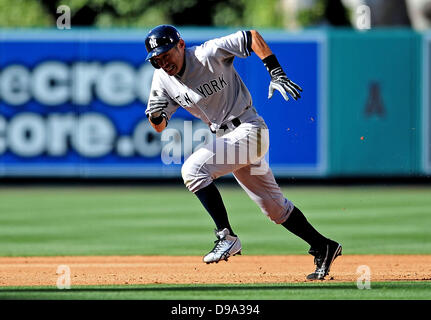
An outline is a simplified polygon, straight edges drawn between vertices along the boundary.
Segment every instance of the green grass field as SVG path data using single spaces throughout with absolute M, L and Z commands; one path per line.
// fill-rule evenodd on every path
M 181 185 L 177 187 L 81 187 L 0 188 L 0 256 L 110 255 L 202 255 L 212 246 L 214 226 L 209 216 L 195 197 Z M 431 187 L 392 187 L 364 186 L 360 187 L 288 187 L 282 188 L 285 195 L 301 209 L 310 221 L 321 233 L 337 240 L 343 244 L 343 254 L 431 254 L 431 234 L 428 229 L 431 224 Z M 372 290 L 358 290 L 355 283 L 321 283 L 226 286 L 160 286 L 76 287 L 66 291 L 60 291 L 55 288 L 24 288 L 0 287 L 0 299 L 204 299 L 426 299 L 431 299 L 431 282 L 390 282 L 373 284 Z M 268 219 L 240 188 L 221 185 L 220 189 L 234 229 L 242 238 L 244 255 L 270 255 L 307 254 L 308 245 Z
M 133 300 L 137 299 L 156 300 L 206 300 L 210 299 L 231 300 L 281 300 L 326 299 L 330 300 L 337 299 L 347 300 L 351 299 L 382 300 L 394 299 L 399 300 L 407 300 L 411 299 L 420 300 L 430 299 L 431 282 L 383 282 L 373 283 L 370 290 L 359 290 L 355 283 L 318 283 L 272 284 L 219 285 L 155 285 L 107 286 L 75 286 L 68 290 L 60 290 L 54 287 L 10 287 L 0 290 L 0 297 L 11 299 L 54 299 L 58 300 L 83 299 L 99 299 L 103 300 L 114 299 L 122 299 Z

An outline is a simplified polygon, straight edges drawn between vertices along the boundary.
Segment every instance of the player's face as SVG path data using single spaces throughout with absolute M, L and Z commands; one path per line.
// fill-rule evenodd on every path
M 153 58 L 156 63 L 170 76 L 176 75 L 181 69 L 183 65 L 184 61 L 184 49 L 185 45 L 183 40 L 181 39 L 179 43 L 174 47 L 168 51 L 157 56 Z

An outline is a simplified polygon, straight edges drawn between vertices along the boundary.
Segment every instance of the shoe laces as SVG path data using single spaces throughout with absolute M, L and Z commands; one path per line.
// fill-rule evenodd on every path
M 316 272 L 322 268 L 322 265 L 324 261 L 324 253 L 322 253 L 322 251 L 317 250 L 310 248 L 309 253 L 310 254 L 314 256 L 314 263 L 316 266 Z
M 225 249 L 224 246 L 228 240 L 227 241 L 226 236 L 220 237 L 216 232 L 216 235 L 218 239 L 214 241 L 215 245 L 212 251 L 213 252 L 217 254 L 218 253 L 223 253 Z
M 218 239 L 214 241 L 215 245 L 212 251 L 215 253 L 218 253 L 223 251 L 223 241 L 226 239 Z
M 229 241 L 227 240 L 223 238 L 224 239 L 219 239 L 214 241 L 215 245 L 212 251 L 215 255 L 219 255 L 222 257 L 220 258 L 225 258 L 229 256 L 229 252 L 226 247 L 226 243 Z

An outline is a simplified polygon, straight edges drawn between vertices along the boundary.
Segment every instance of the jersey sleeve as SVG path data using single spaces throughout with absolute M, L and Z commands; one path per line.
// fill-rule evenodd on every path
M 157 96 L 163 96 L 167 98 L 168 100 L 168 105 L 164 110 L 166 114 L 168 121 L 180 106 L 168 95 L 166 90 L 162 84 L 162 80 L 159 75 L 157 70 L 153 73 L 153 78 L 149 97 L 147 107 L 145 112 L 148 117 L 148 113 L 147 113 L 150 101 L 156 97 Z
M 225 58 L 226 59 L 231 58 L 235 56 L 243 58 L 250 56 L 252 52 L 251 45 L 252 40 L 250 31 L 239 31 L 230 35 L 210 40 L 206 42 L 202 45 L 202 49 L 204 54 L 211 55 L 221 59 Z

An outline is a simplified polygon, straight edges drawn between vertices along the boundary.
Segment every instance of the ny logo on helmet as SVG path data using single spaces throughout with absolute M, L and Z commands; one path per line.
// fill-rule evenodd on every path
M 152 49 L 156 47 L 157 47 L 157 39 L 155 38 L 151 38 L 149 41 L 150 46 Z

